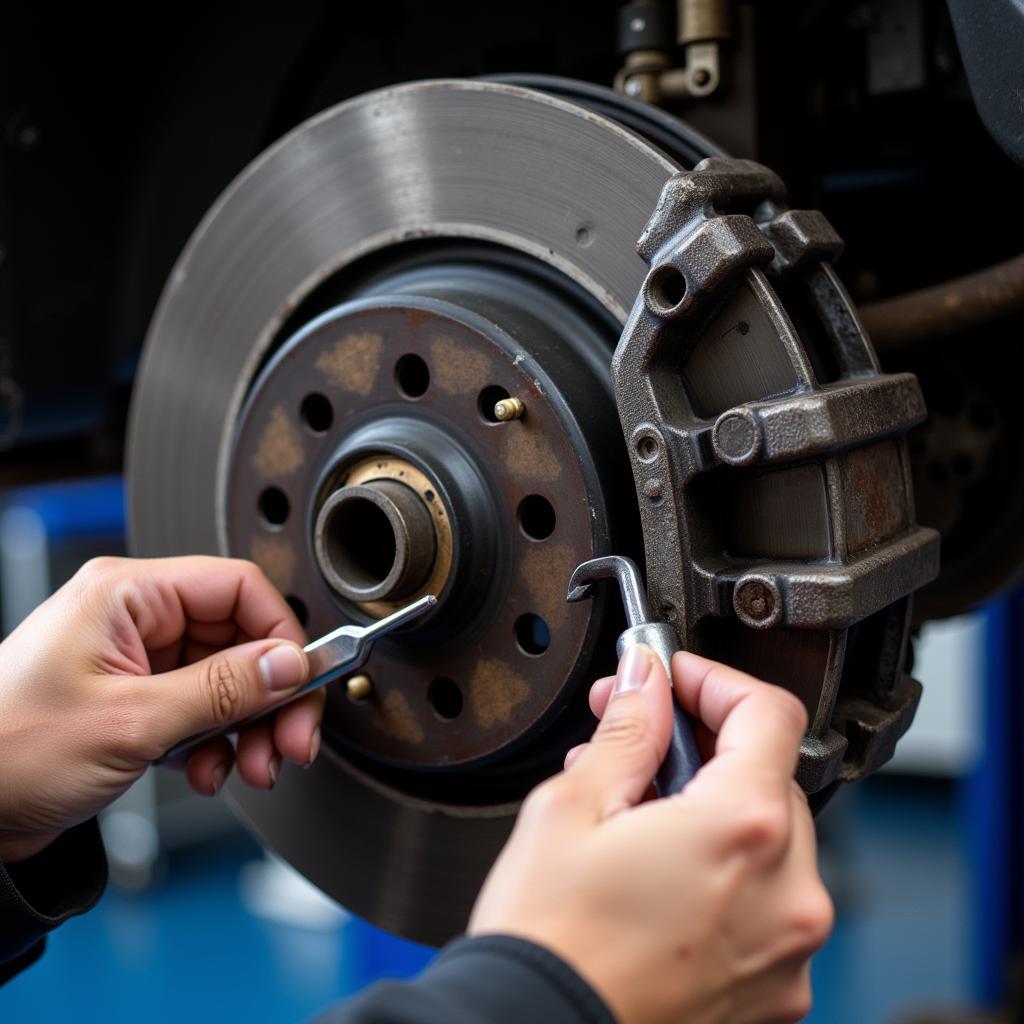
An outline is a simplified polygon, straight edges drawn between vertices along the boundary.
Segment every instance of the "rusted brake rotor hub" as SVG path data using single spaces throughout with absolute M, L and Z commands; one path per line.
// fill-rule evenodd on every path
M 447 581 L 451 564 L 451 514 L 437 498 L 429 479 L 408 462 L 388 457 L 371 458 L 345 473 L 343 484 L 321 504 L 313 530 L 314 546 L 320 571 L 338 593 L 372 612 L 378 605 L 404 598 L 442 591 Z
M 343 618 L 379 617 L 427 592 L 440 597 L 437 612 L 399 643 L 379 645 L 362 671 L 373 681 L 372 697 L 353 703 L 342 688 L 331 690 L 328 728 L 346 747 L 396 766 L 437 769 L 495 758 L 526 739 L 571 699 L 580 666 L 587 664 L 601 625 L 602 607 L 567 605 L 564 584 L 575 565 L 608 549 L 615 524 L 612 491 L 628 495 L 630 484 L 607 377 L 584 352 L 608 351 L 584 299 L 565 286 L 557 287 L 528 260 L 477 247 L 450 249 L 435 245 L 410 251 L 401 270 L 353 288 L 362 297 L 334 306 L 297 330 L 264 367 L 243 410 L 231 462 L 228 514 L 229 546 L 262 564 L 316 636 Z M 522 403 L 523 415 L 501 423 L 494 406 L 512 397 Z M 536 354 L 561 351 L 562 359 L 538 361 Z

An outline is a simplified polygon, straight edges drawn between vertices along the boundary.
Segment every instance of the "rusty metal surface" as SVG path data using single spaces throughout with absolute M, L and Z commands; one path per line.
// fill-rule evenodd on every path
M 447 568 L 437 593 L 440 605 L 412 645 L 378 645 L 362 670 L 374 681 L 374 699 L 358 703 L 332 692 L 326 732 L 341 743 L 394 764 L 435 768 L 453 767 L 490 757 L 523 740 L 561 706 L 563 694 L 587 662 L 598 620 L 590 606 L 566 606 L 563 587 L 574 567 L 608 544 L 609 522 L 590 448 L 597 439 L 582 436 L 554 377 L 499 327 L 452 303 L 411 296 L 404 300 L 360 300 L 337 307 L 284 346 L 257 380 L 240 420 L 228 488 L 230 551 L 250 557 L 272 574 L 277 566 L 263 557 L 269 543 L 298 553 L 293 570 L 274 582 L 306 609 L 308 630 L 316 636 L 341 617 L 386 613 L 390 606 L 373 591 L 369 605 L 340 590 L 318 560 L 307 557 L 311 523 L 315 545 L 323 546 L 319 526 L 342 495 L 375 486 L 406 487 L 403 464 L 411 466 L 428 501 L 413 497 L 426 518 L 428 505 L 450 531 Z M 487 420 L 481 397 L 496 388 L 522 398 L 530 413 L 505 423 Z M 527 499 L 543 499 L 555 519 L 550 533 L 537 539 L 517 525 L 517 509 Z M 301 410 L 310 393 L 325 400 L 333 411 L 331 427 L 318 433 L 303 426 Z M 429 377 L 421 394 L 404 395 L 398 370 L 411 352 L 421 359 Z M 332 356 L 368 337 L 375 339 L 372 372 L 356 360 L 351 377 Z M 286 466 L 267 466 L 261 456 L 269 437 L 293 437 L 296 455 Z M 271 522 L 257 512 L 265 489 L 274 487 L 287 496 L 289 512 L 284 522 Z M 524 615 L 550 636 L 542 651 L 523 646 L 518 633 Z M 462 709 L 438 708 L 434 681 L 441 679 Z M 356 547 L 374 543 L 366 533 L 350 539 Z
M 431 593 L 436 594 L 443 593 L 450 575 L 453 557 L 451 514 L 430 477 L 405 460 L 391 457 L 376 456 L 347 468 L 343 482 L 348 485 L 361 485 L 369 481 L 396 480 L 410 487 L 421 497 L 433 520 L 435 543 L 433 564 L 429 575 L 412 599 Z M 355 601 L 359 608 L 372 617 L 381 617 L 401 607 L 401 601 L 378 600 L 374 601 Z
M 919 386 L 911 375 L 884 377 L 839 285 L 820 265 L 839 252 L 839 240 L 820 213 L 787 209 L 783 184 L 772 172 L 751 162 L 713 158 L 671 178 L 636 248 L 650 268 L 612 362 L 623 433 L 630 440 L 646 548 L 651 602 L 674 624 L 683 647 L 716 653 L 802 695 L 814 725 L 801 757 L 800 781 L 812 792 L 839 778 L 855 778 L 881 764 L 910 723 L 920 690 L 912 680 L 884 681 L 880 665 L 900 662 L 909 622 L 908 596 L 938 573 L 938 535 L 914 523 L 905 433 L 925 416 Z M 772 281 L 790 292 L 802 286 L 841 375 L 835 382 L 820 382 L 814 369 L 827 353 L 811 351 L 809 337 L 798 334 Z M 879 615 L 891 617 L 893 605 L 903 609 L 894 629 L 862 635 L 858 656 L 848 649 L 850 629 Z M 726 496 L 740 503 L 724 534 L 714 509 Z M 786 517 L 803 493 L 802 510 Z
M 880 353 L 886 354 L 921 343 L 951 336 L 1024 311 L 1024 254 L 976 272 L 906 294 L 868 304 L 860 309 L 861 320 Z

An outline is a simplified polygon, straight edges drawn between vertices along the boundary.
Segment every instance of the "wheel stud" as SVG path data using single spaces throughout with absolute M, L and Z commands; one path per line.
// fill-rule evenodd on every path
M 348 698 L 355 703 L 362 702 L 368 699 L 372 694 L 374 689 L 372 680 L 370 676 L 364 673 L 360 673 L 349 677 L 346 682 L 346 690 Z
M 521 418 L 525 412 L 525 404 L 518 398 L 514 397 L 510 397 L 497 402 L 494 407 L 494 416 L 497 421 L 501 422 L 505 422 Z

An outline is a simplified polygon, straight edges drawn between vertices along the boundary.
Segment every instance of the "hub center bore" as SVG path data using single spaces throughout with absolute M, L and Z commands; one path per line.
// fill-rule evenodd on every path
M 452 562 L 452 518 L 435 482 L 406 460 L 386 455 L 366 458 L 347 470 L 338 481 L 337 489 L 328 495 L 315 517 L 312 540 L 317 563 L 324 578 L 334 590 L 372 615 L 381 616 L 426 593 L 441 594 L 449 578 Z
M 321 507 L 314 528 L 314 547 L 320 568 L 328 582 L 342 595 L 356 602 L 399 599 L 407 597 L 420 588 L 429 576 L 434 564 L 437 542 L 430 514 L 417 494 L 404 484 L 393 480 L 381 479 L 366 484 L 347 485 L 334 492 Z

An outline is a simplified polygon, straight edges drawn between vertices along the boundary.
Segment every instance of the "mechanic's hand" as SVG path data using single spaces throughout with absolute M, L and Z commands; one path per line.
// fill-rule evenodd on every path
M 40 851 L 67 828 L 88 819 L 127 789 L 154 759 L 178 742 L 204 729 L 238 720 L 281 699 L 306 681 L 305 634 L 286 602 L 255 565 L 242 561 L 197 556 L 154 560 L 104 558 L 89 562 L 61 589 L 37 609 L 0 645 L 0 861 L 18 861 Z M 200 793 L 212 795 L 220 789 L 234 762 L 245 781 L 262 789 L 273 785 L 283 757 L 308 765 L 318 753 L 324 695 L 320 690 L 281 710 L 272 721 L 253 725 L 240 736 L 236 754 L 227 738 L 216 738 L 190 752 L 187 763 L 188 782 Z
M 671 692 L 658 659 L 645 647 L 627 651 L 615 680 L 601 680 L 592 688 L 591 705 L 602 719 L 591 742 L 569 753 L 567 770 L 542 784 L 526 799 L 513 833 L 487 880 L 472 915 L 469 932 L 513 934 L 536 942 L 558 954 L 588 980 L 623 1024 L 685 1021 L 689 1024 L 744 1024 L 797 1021 L 810 1010 L 809 958 L 827 939 L 834 914 L 816 867 L 814 828 L 805 798 L 792 779 L 807 714 L 791 694 L 693 654 L 679 653 L 673 660 L 674 690 L 683 707 L 702 720 L 710 759 L 680 795 L 645 801 L 671 732 Z

